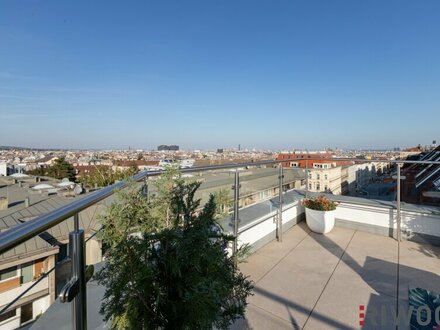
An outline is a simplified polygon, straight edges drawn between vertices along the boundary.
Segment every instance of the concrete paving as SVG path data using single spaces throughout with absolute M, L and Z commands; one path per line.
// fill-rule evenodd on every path
M 394 318 L 396 309 L 408 308 L 408 288 L 420 287 L 440 293 L 440 248 L 407 241 L 399 243 L 391 238 L 371 234 L 350 229 L 336 227 L 332 232 L 326 235 L 320 235 L 310 232 L 305 223 L 300 223 L 283 234 L 283 242 L 272 241 L 249 257 L 245 263 L 240 264 L 241 271 L 251 277 L 255 282 L 254 296 L 250 297 L 245 319 L 240 320 L 233 325 L 234 329 L 396 329 Z M 360 325 L 359 313 L 361 304 L 365 309 L 367 314 L 364 325 Z M 402 321 L 398 329 L 410 329 Z

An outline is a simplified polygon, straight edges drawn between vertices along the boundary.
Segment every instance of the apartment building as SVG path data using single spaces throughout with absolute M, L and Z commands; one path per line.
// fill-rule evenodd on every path
M 309 191 L 316 192 L 324 192 L 336 194 L 338 195 L 342 193 L 342 167 L 336 165 L 336 163 L 329 162 L 327 163 L 314 163 L 312 167 L 308 169 L 308 187 Z
M 4 309 L 7 303 L 14 301 L 14 303 L 4 312 L 0 315 L 0 329 L 5 330 L 16 329 L 33 321 L 46 311 L 55 300 L 56 296 L 55 272 L 51 272 L 46 278 L 40 279 L 41 275 L 54 267 L 58 251 L 58 247 L 54 247 L 37 236 L 5 254 L 0 256 L 0 309 Z M 15 298 L 24 291 L 25 293 L 18 299 Z M 26 292 L 30 287 L 35 284 L 33 288 Z
M 341 194 L 344 195 L 354 195 L 356 192 L 356 179 L 357 165 L 355 164 L 353 165 L 345 165 L 341 167 Z
M 334 156 L 332 154 L 323 152 L 319 152 L 315 153 L 282 153 L 278 155 L 277 159 L 295 159 L 297 160 L 282 162 L 283 167 L 289 167 L 308 168 L 308 190 L 314 192 L 326 192 L 336 194 L 347 194 L 355 190 L 355 173 L 356 169 L 352 161 L 337 161 L 333 160 Z
M 356 186 L 359 191 L 364 188 L 376 178 L 380 174 L 384 173 L 388 167 L 387 163 L 381 162 L 373 162 L 371 163 L 364 163 L 356 164 L 357 169 L 356 170 Z

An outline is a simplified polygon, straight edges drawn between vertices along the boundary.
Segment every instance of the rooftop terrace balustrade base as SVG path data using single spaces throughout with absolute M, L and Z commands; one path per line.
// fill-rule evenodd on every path
M 257 252 L 259 250 L 266 245 L 275 240 L 277 240 L 276 234 L 276 230 L 273 230 L 273 231 L 266 235 L 260 239 L 250 244 L 251 249 L 250 252 L 253 253 Z M 291 220 L 285 223 L 283 223 L 283 233 L 287 232 L 290 229 L 294 226 L 301 222 L 305 221 L 305 217 L 304 213 L 303 213 Z M 267 220 L 271 222 L 271 219 Z
M 397 239 L 397 232 L 396 228 L 385 227 L 364 223 L 356 222 L 348 220 L 340 219 L 335 219 L 335 226 L 343 228 L 351 229 L 363 232 L 386 237 Z M 411 241 L 422 244 L 426 244 L 440 247 L 440 237 L 435 235 L 431 235 L 423 233 L 419 233 L 402 230 L 401 236 L 402 240 Z

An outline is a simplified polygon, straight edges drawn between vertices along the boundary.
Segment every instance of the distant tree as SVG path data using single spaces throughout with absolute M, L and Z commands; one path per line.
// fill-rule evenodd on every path
M 41 167 L 26 171 L 26 174 L 37 176 L 43 176 L 47 175 L 47 168 L 44 168 Z
M 76 175 L 74 167 L 69 163 L 66 161 L 64 157 L 60 157 L 62 158 L 55 159 L 54 164 L 49 168 L 50 170 L 51 176 L 58 179 L 62 179 L 67 178 L 71 181 L 75 181 L 76 179 Z
M 94 171 L 79 178 L 79 181 L 88 187 L 104 187 L 112 184 L 118 181 L 125 180 L 129 178 L 138 172 L 138 167 L 131 167 L 125 170 L 114 170 L 109 166 L 96 166 Z
M 148 201 L 139 190 L 133 188 L 126 192 L 120 192 L 118 200 L 109 208 L 102 220 L 104 225 L 101 236 L 108 248 L 105 266 L 95 275 L 98 282 L 106 287 L 101 309 L 106 321 L 110 321 L 111 327 L 118 329 L 227 329 L 234 320 L 244 315 L 247 297 L 251 294 L 252 282 L 235 268 L 233 259 L 224 248 L 232 238 L 221 233 L 214 219 L 216 208 L 213 195 L 200 212 L 196 212 L 200 205 L 200 200 L 193 199 L 200 182 L 184 183 L 177 178 L 172 185 L 169 199 L 165 199 L 166 207 L 170 207 L 169 226 L 155 216 L 151 216 L 151 199 L 158 199 L 159 195 L 154 196 Z M 171 183 L 168 177 L 164 182 Z
M 64 157 L 60 157 L 62 158 L 55 159 L 54 164 L 48 167 L 44 168 L 38 168 L 27 172 L 28 174 L 42 176 L 46 176 L 61 180 L 68 177 L 69 181 L 76 182 L 76 174 L 75 170 L 72 165 L 66 161 Z
M 176 185 L 183 182 L 181 175 L 177 168 L 173 166 L 168 166 L 163 173 L 154 183 L 156 190 L 154 196 L 151 200 L 151 206 L 150 215 L 155 218 L 159 219 L 165 223 L 168 228 L 171 224 L 172 198 L 172 193 L 175 186 Z
M 125 173 L 130 176 L 132 176 L 138 173 L 139 171 L 139 169 L 135 161 L 132 161 L 129 166 L 129 167 L 126 171 Z
M 144 158 L 143 154 L 141 153 L 139 153 L 137 157 L 137 160 L 143 160 Z
M 223 218 L 228 215 L 229 211 L 229 208 L 233 205 L 233 201 L 230 195 L 230 191 L 228 189 L 224 188 L 213 193 L 214 199 L 214 201 L 216 205 L 216 218 Z

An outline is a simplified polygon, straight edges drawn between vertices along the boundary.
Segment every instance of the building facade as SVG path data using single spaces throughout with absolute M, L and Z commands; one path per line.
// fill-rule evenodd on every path
M 56 298 L 56 293 L 55 272 L 51 272 L 48 276 L 40 279 L 41 275 L 54 267 L 58 248 L 51 246 L 38 237 L 36 237 L 31 240 L 19 246 L 9 253 L 1 256 L 0 267 L 0 309 L 4 309 L 7 303 L 14 301 L 14 303 L 4 312 L 0 315 L 0 329 L 4 330 L 15 329 L 19 328 L 33 321 L 46 311 Z M 19 299 L 15 299 L 24 292 L 25 292 Z M 35 284 L 33 288 L 26 292 L 29 288 Z M 35 245 L 35 249 L 30 248 Z
M 335 163 L 330 162 L 326 163 L 317 163 L 313 164 L 313 167 L 308 169 L 308 190 L 312 192 L 325 192 L 340 195 L 342 192 L 342 167 L 338 165 L 337 167 Z

